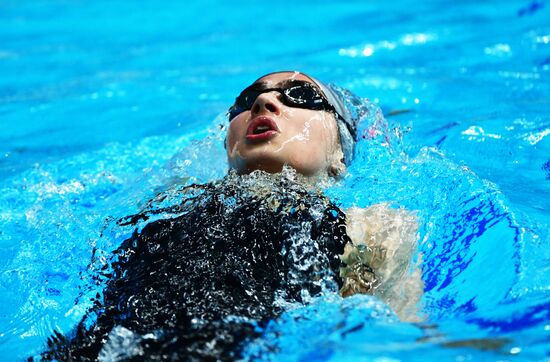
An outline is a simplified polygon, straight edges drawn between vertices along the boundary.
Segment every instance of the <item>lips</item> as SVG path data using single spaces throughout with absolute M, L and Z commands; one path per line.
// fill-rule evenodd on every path
M 276 136 L 280 131 L 277 125 L 273 119 L 264 116 L 260 116 L 253 119 L 247 128 L 246 139 L 250 141 L 261 141 L 270 139 Z

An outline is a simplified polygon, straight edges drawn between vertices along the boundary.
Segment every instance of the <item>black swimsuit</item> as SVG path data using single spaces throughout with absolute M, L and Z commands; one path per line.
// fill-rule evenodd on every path
M 100 298 L 71 336 L 53 335 L 43 358 L 62 360 L 96 360 L 98 356 L 107 358 L 117 356 L 124 360 L 233 360 L 239 357 L 243 342 L 257 337 L 262 326 L 282 312 L 282 302 L 306 302 L 303 296 L 314 296 L 327 289 L 336 292 L 341 284 L 338 277 L 339 257 L 347 241 L 344 213 L 325 197 L 284 176 L 256 173 L 251 176 L 230 175 L 218 182 L 184 188 L 184 202 L 169 209 L 178 216 L 151 222 L 121 245 L 117 250 L 110 266 L 112 273 Z M 132 223 L 152 216 L 157 211 L 141 213 L 127 220 Z

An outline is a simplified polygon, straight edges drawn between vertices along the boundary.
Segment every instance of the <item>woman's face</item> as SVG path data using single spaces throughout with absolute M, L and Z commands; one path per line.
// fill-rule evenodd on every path
M 250 110 L 244 111 L 231 120 L 227 136 L 227 151 L 229 166 L 241 174 L 249 173 L 255 170 L 262 170 L 272 173 L 279 172 L 285 164 L 290 166 L 302 174 L 308 176 L 323 174 L 339 174 L 344 167 L 342 160 L 343 156 L 338 139 L 338 132 L 335 117 L 331 112 L 306 109 L 287 106 L 281 101 L 282 95 L 277 91 L 271 91 L 260 94 L 255 100 Z M 306 81 L 313 84 L 309 78 L 299 73 L 290 72 L 269 75 L 259 79 L 256 83 L 266 83 L 268 89 L 277 87 L 280 82 L 292 79 Z

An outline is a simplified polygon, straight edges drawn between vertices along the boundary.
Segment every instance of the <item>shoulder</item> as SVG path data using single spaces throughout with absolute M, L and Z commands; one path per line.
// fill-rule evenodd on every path
M 354 246 L 359 247 L 363 246 L 370 248 L 382 247 L 392 254 L 399 248 L 407 245 L 416 244 L 412 242 L 411 237 L 416 241 L 416 235 L 418 228 L 418 219 L 415 213 L 403 208 L 391 208 L 388 203 L 383 203 L 364 208 L 352 207 L 345 211 L 346 218 L 347 232 Z
M 347 232 L 351 242 L 346 245 L 341 259 L 345 266 L 340 269 L 344 284 L 340 294 L 347 296 L 359 293 L 368 293 L 379 297 L 390 305 L 402 319 L 411 321 L 418 320 L 416 306 L 422 294 L 423 286 L 419 264 L 420 254 L 415 265 L 414 260 L 417 254 L 418 234 L 418 218 L 414 212 L 401 208 L 392 208 L 389 204 L 383 203 L 364 208 L 353 207 L 345 211 Z

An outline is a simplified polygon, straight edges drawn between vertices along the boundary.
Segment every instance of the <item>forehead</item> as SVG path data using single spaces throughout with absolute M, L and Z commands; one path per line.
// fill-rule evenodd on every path
M 301 73 L 297 72 L 282 72 L 280 73 L 276 73 L 267 75 L 258 79 L 254 83 L 262 82 L 267 84 L 267 86 L 271 86 L 279 83 L 286 80 L 299 80 L 306 81 L 310 83 L 314 84 L 311 79 L 307 76 Z

